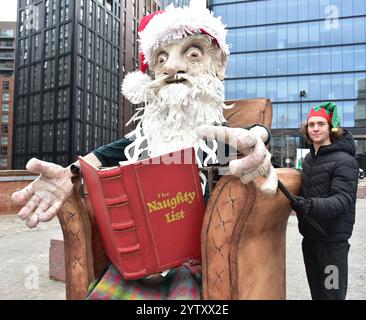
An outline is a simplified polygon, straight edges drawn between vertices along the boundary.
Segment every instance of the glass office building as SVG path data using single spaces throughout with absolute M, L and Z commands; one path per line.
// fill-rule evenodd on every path
M 364 157 L 366 150 L 366 0 L 277 0 L 235 1 L 213 0 L 208 2 L 208 6 L 216 15 L 221 16 L 228 29 L 228 41 L 231 47 L 225 84 L 227 99 L 234 99 L 268 97 L 272 100 L 274 113 L 272 127 L 273 138 L 271 147 L 275 162 L 280 166 L 286 166 L 286 159 L 290 159 L 289 166 L 294 166 L 296 157 L 296 149 L 303 146 L 298 131 L 300 124 L 305 121 L 310 108 L 322 102 L 332 100 L 339 106 L 341 121 L 341 126 L 350 130 L 356 139 L 358 153 L 360 158 Z

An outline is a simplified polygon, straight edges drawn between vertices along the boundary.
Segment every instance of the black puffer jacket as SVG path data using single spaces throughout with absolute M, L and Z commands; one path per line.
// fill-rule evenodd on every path
M 299 231 L 306 239 L 316 241 L 344 241 L 350 238 L 355 220 L 355 205 L 357 193 L 358 175 L 358 163 L 354 157 L 356 149 L 353 137 L 348 131 L 344 130 L 344 134 L 330 145 L 326 146 L 321 146 L 316 154 L 313 146 L 310 147 L 310 152 L 305 158 L 303 165 L 301 194 L 304 198 L 312 200 L 313 208 L 308 214 L 327 232 L 329 236 L 325 238 L 316 230 L 300 215 L 298 215 L 299 225 Z

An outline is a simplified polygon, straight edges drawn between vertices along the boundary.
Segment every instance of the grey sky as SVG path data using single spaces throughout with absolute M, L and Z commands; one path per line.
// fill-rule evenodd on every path
M 0 0 L 0 21 L 16 21 L 16 14 L 17 4 L 17 0 Z
M 0 21 L 16 21 L 16 14 L 17 4 L 17 0 L 0 0 Z M 193 1 L 198 3 L 202 2 L 204 6 L 205 1 L 203 0 L 193 0 Z

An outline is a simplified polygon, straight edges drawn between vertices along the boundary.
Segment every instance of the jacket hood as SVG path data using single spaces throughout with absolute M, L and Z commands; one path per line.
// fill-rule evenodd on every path
M 344 129 L 343 128 L 344 133 L 341 137 L 335 140 L 329 145 L 325 146 L 321 146 L 318 151 L 318 154 L 325 154 L 340 151 L 346 152 L 352 156 L 355 156 L 356 152 L 356 147 L 353 136 L 352 135 L 348 130 Z M 315 155 L 315 150 L 313 145 L 310 145 L 310 150 L 313 156 Z

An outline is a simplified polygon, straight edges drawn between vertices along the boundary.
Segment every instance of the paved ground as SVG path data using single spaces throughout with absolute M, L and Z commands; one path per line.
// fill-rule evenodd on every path
M 10 215 L 6 216 L 0 216 L 0 289 L 0 299 L 39 299 L 43 300 L 54 299 L 65 299 L 65 284 L 62 282 L 50 280 L 48 272 L 50 239 L 63 239 L 62 232 L 57 219 L 50 222 L 42 224 L 37 229 L 29 229 L 24 224 L 16 215 Z
M 65 283 L 50 280 L 48 276 L 48 254 L 50 239 L 62 239 L 62 233 L 57 220 L 44 224 L 36 229 L 28 229 L 16 215 L 0 216 L 0 289 L 0 300 L 7 299 L 65 299 Z M 358 199 L 357 204 L 357 217 L 353 236 L 350 241 L 351 245 L 349 260 L 349 280 L 348 299 L 366 299 L 366 278 L 365 274 L 366 266 L 366 199 Z M 301 250 L 301 238 L 297 229 L 297 221 L 295 216 L 290 216 L 287 233 L 287 299 L 311 299 L 306 279 Z

